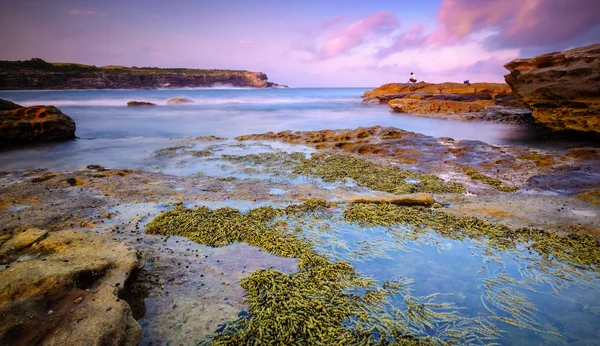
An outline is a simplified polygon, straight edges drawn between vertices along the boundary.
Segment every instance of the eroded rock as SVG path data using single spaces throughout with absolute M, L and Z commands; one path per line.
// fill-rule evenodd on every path
M 7 100 L 0 99 L 0 111 L 8 110 L 12 110 L 22 108 L 22 106 Z
M 600 135 L 600 44 L 596 44 L 565 51 L 546 54 L 529 59 L 517 59 L 505 65 L 510 72 L 505 78 L 506 82 L 510 85 L 515 96 L 532 110 L 536 121 L 554 130 L 571 130 L 592 132 Z
M 75 138 L 76 125 L 72 118 L 64 114 L 57 108 L 53 106 L 35 106 L 31 107 L 23 107 L 9 110 L 0 111 L 0 143 L 34 142 L 39 141 L 70 139 Z
M 0 326 L 0 344 L 5 345 L 137 345 L 141 335 L 141 328 L 132 315 L 129 305 L 118 297 L 128 279 L 139 263 L 136 252 L 104 235 L 74 230 L 48 233 L 37 228 L 11 235 L 0 247 L 0 252 L 4 254 L 0 261 L 4 268 L 0 272 L 0 312 L 2 319 Z
M 481 112 L 486 109 L 483 105 L 471 102 L 450 101 L 438 100 L 401 99 L 396 99 L 389 101 L 388 105 L 396 112 L 405 113 L 425 114 L 428 113 L 453 113 L 455 114 L 460 113 Z

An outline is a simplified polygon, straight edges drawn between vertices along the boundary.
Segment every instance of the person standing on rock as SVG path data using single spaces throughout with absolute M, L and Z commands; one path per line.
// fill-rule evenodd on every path
M 409 81 L 414 84 L 415 83 L 417 82 L 416 78 L 413 72 L 411 72 L 410 76 Z

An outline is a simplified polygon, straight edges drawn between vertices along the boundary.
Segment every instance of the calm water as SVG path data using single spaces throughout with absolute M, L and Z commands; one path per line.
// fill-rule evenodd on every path
M 525 127 L 513 125 L 452 121 L 394 114 L 385 106 L 362 105 L 360 96 L 368 89 L 354 88 L 292 88 L 288 89 L 216 89 L 120 90 L 20 91 L 0 91 L 0 97 L 26 106 L 39 105 L 55 105 L 75 120 L 79 139 L 61 143 L 45 144 L 0 152 L 0 170 L 13 170 L 31 168 L 72 169 L 93 163 L 122 168 L 147 168 L 147 160 L 155 149 L 170 146 L 170 137 L 214 135 L 229 138 L 239 135 L 271 131 L 336 129 L 378 125 L 398 127 L 402 129 L 439 137 L 450 137 L 460 140 L 479 140 L 493 144 L 526 144 L 541 147 L 563 147 L 566 143 L 541 141 Z M 159 107 L 127 108 L 126 103 L 132 100 L 155 102 Z M 184 97 L 194 100 L 195 104 L 177 105 L 167 105 L 167 100 L 174 97 Z

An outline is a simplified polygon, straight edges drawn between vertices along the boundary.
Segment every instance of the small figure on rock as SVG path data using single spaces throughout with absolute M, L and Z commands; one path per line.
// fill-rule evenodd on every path
M 470 81 L 469 80 L 465 80 L 463 83 L 463 84 L 470 85 Z
M 413 83 L 413 84 L 417 82 L 417 80 L 413 72 L 412 71 L 409 78 L 409 82 Z

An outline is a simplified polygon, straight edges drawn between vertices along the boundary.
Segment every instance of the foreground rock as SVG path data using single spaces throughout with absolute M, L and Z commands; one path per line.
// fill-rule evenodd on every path
M 177 98 L 173 98 L 167 101 L 168 104 L 186 104 L 193 103 L 195 102 L 189 99 L 180 97 L 175 97 Z
M 442 113 L 446 114 L 453 113 L 462 113 L 481 112 L 486 109 L 483 105 L 471 102 L 450 101 L 438 100 L 431 100 L 423 99 L 425 100 L 405 99 L 392 99 L 388 104 L 394 111 L 402 113 L 414 113 L 418 114 L 431 113 Z
M 0 110 L 0 143 L 8 143 L 31 142 L 53 140 L 70 139 L 75 138 L 76 125 L 72 118 L 64 114 L 57 108 L 53 106 L 35 106 L 31 107 L 22 107 L 10 110 Z
M 138 101 L 129 101 L 127 104 L 127 106 L 131 107 L 148 106 L 156 106 L 156 104 L 150 102 Z
M 29 229 L 23 232 L 1 235 L 0 240 L 0 312 L 2 319 L 0 326 L 0 345 L 13 345 L 39 344 L 48 345 L 137 345 L 141 335 L 141 328 L 132 315 L 129 305 L 118 297 L 132 273 L 138 266 L 138 259 L 135 251 L 105 236 L 83 231 L 48 232 L 40 229 Z
M 554 130 L 573 130 L 600 133 L 600 44 L 596 44 L 561 52 L 556 52 L 538 56 L 531 59 L 517 59 L 505 65 L 510 72 L 505 78 L 506 82 L 510 85 L 515 96 L 532 110 L 536 121 Z

